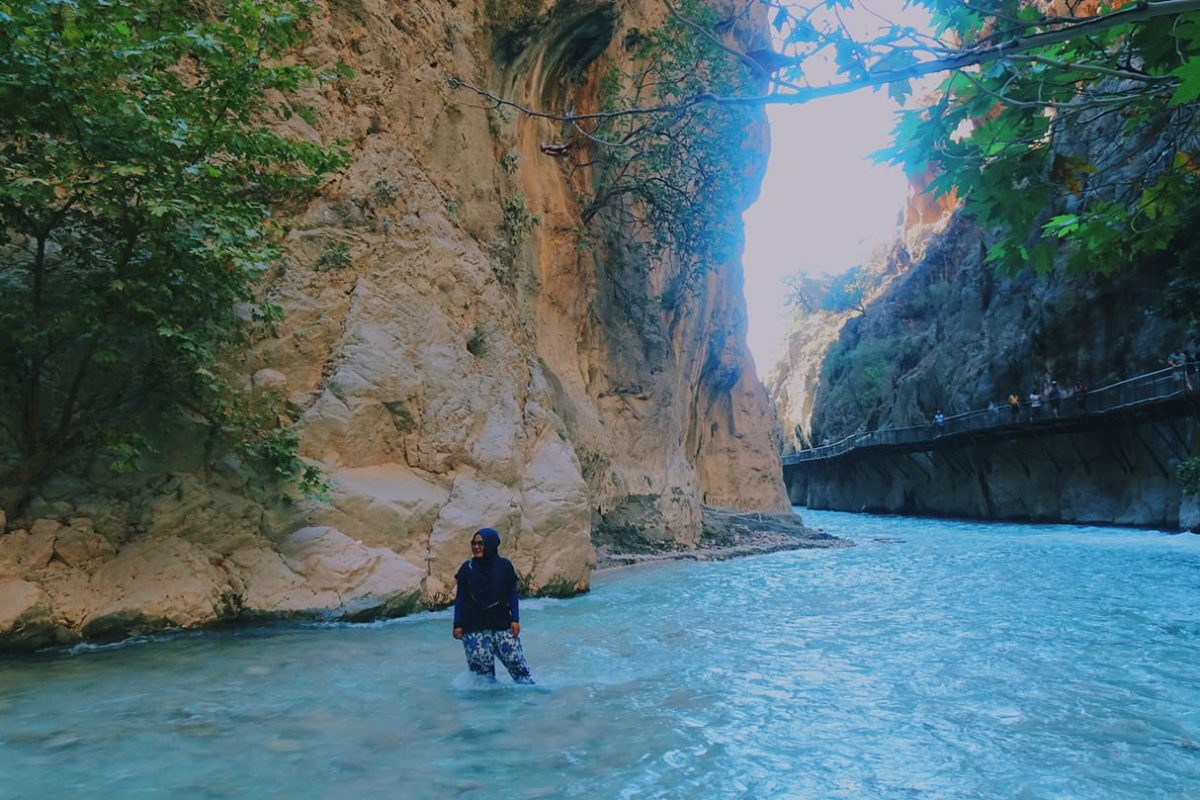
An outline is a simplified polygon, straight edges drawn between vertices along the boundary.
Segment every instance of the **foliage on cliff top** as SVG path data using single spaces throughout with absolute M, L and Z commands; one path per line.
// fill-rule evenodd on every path
M 794 313 L 801 317 L 820 312 L 841 313 L 854 310 L 861 314 L 872 295 L 884 284 L 885 276 L 880 272 L 863 265 L 856 265 L 836 275 L 812 276 L 800 271 L 784 279 L 787 290 L 785 303 Z
M 7 389 L 0 397 L 0 479 L 11 504 L 48 468 L 77 455 L 106 450 L 116 465 L 129 465 L 147 445 L 154 423 L 189 414 L 285 479 L 315 480 L 297 458 L 294 438 L 264 406 L 232 396 L 218 358 L 244 327 L 244 317 L 270 321 L 280 309 L 255 301 L 253 286 L 279 255 L 272 206 L 309 187 L 345 161 L 340 151 L 285 137 L 270 128 L 271 122 L 301 112 L 286 98 L 315 77 L 311 69 L 283 61 L 303 38 L 308 8 L 303 0 L 226 0 L 213 16 L 200 15 L 189 0 L 114 3 L 103 0 L 25 0 L 0 3 L 0 317 L 0 367 Z
M 1176 472 L 1181 485 L 1182 492 L 1186 496 L 1194 496 L 1200 494 L 1200 457 L 1193 457 L 1182 461 L 1177 465 Z

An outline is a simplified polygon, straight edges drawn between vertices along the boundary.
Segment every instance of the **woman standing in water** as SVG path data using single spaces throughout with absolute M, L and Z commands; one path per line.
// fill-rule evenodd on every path
M 493 528 L 482 528 L 473 535 L 471 541 L 471 558 L 464 562 L 456 574 L 457 590 L 454 608 L 453 637 L 463 642 L 467 663 L 472 673 L 492 681 L 496 680 L 494 657 L 499 657 L 516 683 L 534 684 L 524 658 L 520 639 L 519 606 L 515 568 L 509 560 L 498 555 L 500 536 Z

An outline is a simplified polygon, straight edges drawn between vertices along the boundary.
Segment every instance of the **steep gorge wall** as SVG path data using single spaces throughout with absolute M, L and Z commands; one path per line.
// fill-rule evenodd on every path
M 1151 260 L 1110 276 L 1097 273 L 1072 274 L 1061 268 L 1040 278 L 1030 269 L 1013 276 L 1000 273 L 983 260 L 989 241 L 969 220 L 954 215 L 941 231 L 924 231 L 910 268 L 893 280 L 884 294 L 843 326 L 837 345 L 829 352 L 812 422 L 813 429 L 835 441 L 857 430 L 926 424 L 939 408 L 947 415 L 986 408 L 990 401 L 1002 405 L 1011 392 L 1024 399 L 1031 391 L 1044 391 L 1053 379 L 1066 388 L 1078 382 L 1092 389 L 1165 366 L 1165 356 L 1184 341 L 1181 326 L 1158 313 L 1169 276 L 1167 265 Z
M 0 630 L 26 646 L 257 615 L 394 613 L 448 601 L 469 533 L 483 524 L 495 526 L 529 591 L 562 594 L 586 589 L 597 546 L 630 550 L 680 547 L 697 543 L 704 504 L 770 511 L 787 510 L 768 403 L 746 348 L 740 263 L 712 264 L 698 292 L 670 310 L 658 298 L 671 279 L 671 262 L 638 270 L 616 269 L 609 249 L 582 240 L 577 196 L 590 188 L 584 152 L 562 160 L 543 153 L 542 145 L 564 141 L 562 124 L 523 118 L 447 81 L 452 75 L 532 107 L 595 107 L 598 71 L 627 57 L 623 43 L 630 32 L 662 23 L 661 3 L 594 0 L 552 2 L 331 0 L 302 57 L 317 66 L 345 61 L 358 76 L 307 91 L 316 121 L 290 120 L 294 133 L 317 141 L 346 140 L 354 159 L 293 222 L 288 238 L 289 263 L 270 280 L 269 294 L 287 314 L 239 363 L 248 390 L 285 395 L 304 456 L 322 464 L 333 488 L 328 502 L 281 503 L 260 490 L 238 460 L 208 453 L 200 430 L 178 429 L 150 473 L 113 479 L 98 473 L 57 476 L 9 521 L 0 554 Z M 767 41 L 763 19 L 735 24 L 730 41 L 748 51 Z M 764 119 L 748 116 L 761 137 L 760 170 L 767 152 Z M 758 173 L 745 176 L 744 207 L 757 190 Z
M 1030 271 L 1015 275 L 1000 274 L 984 261 L 988 238 L 964 217 L 953 215 L 933 228 L 910 227 L 900 245 L 909 252 L 912 261 L 862 313 L 845 321 L 836 340 L 815 362 L 789 366 L 791 373 L 820 374 L 810 423 L 814 437 L 836 441 L 861 430 L 927 425 L 937 409 L 948 415 L 986 408 L 990 401 L 1003 408 L 1010 392 L 1023 399 L 1055 381 L 1065 389 L 1078 382 L 1092 389 L 1164 367 L 1166 354 L 1187 343 L 1181 326 L 1159 313 L 1170 275 L 1171 254 L 1145 260 L 1125 272 L 1072 274 L 1061 268 L 1041 278 Z M 1094 522 L 1174 528 L 1192 516 L 1172 468 L 1200 447 L 1192 420 L 1161 421 L 1118 429 L 1039 436 L 1006 443 L 970 442 L 954 448 L 902 455 L 873 453 L 789 470 L 788 481 L 792 501 L 813 507 L 1007 519 Z
M 1200 429 L 1195 418 L 1152 416 L 1135 424 L 1117 425 L 1101 430 L 1066 431 L 1006 440 L 965 441 L 958 444 L 904 453 L 871 452 L 827 462 L 812 462 L 785 469 L 793 501 L 811 508 L 1023 521 L 1066 522 L 1143 526 L 1167 530 L 1196 529 L 1195 502 L 1182 497 L 1171 466 L 1200 446 Z

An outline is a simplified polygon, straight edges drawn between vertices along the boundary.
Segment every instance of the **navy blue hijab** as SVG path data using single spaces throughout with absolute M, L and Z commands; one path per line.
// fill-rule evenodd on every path
M 481 528 L 475 534 L 483 540 L 483 555 L 472 558 L 468 563 L 467 577 L 471 596 L 478 607 L 486 609 L 505 599 L 504 582 L 505 571 L 499 566 L 503 560 L 498 557 L 498 551 L 501 540 L 498 532 L 491 528 Z

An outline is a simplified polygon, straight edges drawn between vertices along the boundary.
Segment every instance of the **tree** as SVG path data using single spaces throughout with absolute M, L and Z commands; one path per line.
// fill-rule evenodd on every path
M 797 272 L 784 277 L 784 283 L 786 288 L 785 305 L 799 316 L 806 316 L 814 314 L 822 310 L 829 293 L 832 280 L 829 276 L 815 277 L 803 272 Z
M 575 125 L 572 131 L 591 145 L 592 159 L 577 162 L 575 169 L 594 169 L 596 189 L 582 208 L 581 219 L 586 225 L 598 215 L 605 215 L 643 263 L 673 261 L 673 273 L 659 299 L 666 309 L 678 308 L 687 295 L 696 292 L 707 265 L 729 261 L 741 239 L 734 223 L 739 219 L 742 172 L 752 152 L 745 111 L 693 106 L 665 118 L 615 114 L 585 128 Z M 736 92 L 748 78 L 742 66 L 720 59 L 712 43 L 672 19 L 660 30 L 635 38 L 631 71 L 625 72 L 610 66 L 603 81 L 602 108 L 615 112 L 635 108 L 649 97 L 669 103 L 707 86 Z M 687 0 L 689 10 L 709 23 L 716 17 L 693 0 Z
M 853 310 L 864 314 L 867 304 L 873 294 L 883 285 L 884 276 L 861 265 L 855 265 L 836 275 L 815 278 L 800 272 L 784 278 L 788 291 L 784 302 L 798 314 L 807 315 L 819 312 L 842 313 Z
M 220 365 L 223 352 L 245 327 L 238 303 L 256 320 L 277 319 L 280 309 L 256 299 L 253 286 L 280 254 L 271 208 L 345 162 L 342 152 L 280 135 L 269 122 L 298 112 L 287 96 L 314 76 L 310 68 L 281 61 L 301 41 L 308 9 L 303 0 L 226 0 L 211 17 L 186 0 L 114 3 L 103 0 L 23 0 L 0 3 L 0 343 L 0 372 L 5 378 L 0 408 L 0 502 L 11 504 L 50 469 L 81 455 L 104 450 L 117 468 L 128 468 L 148 445 L 155 425 L 187 413 L 286 479 L 317 480 L 296 457 L 295 441 L 270 409 L 233 395 Z
M 1196 10 L 1191 5 L 1168 1 L 1136 4 L 1078 19 L 1083 4 L 1060 8 L 1061 17 L 1048 17 L 1021 3 L 1003 3 L 986 16 L 974 11 L 943 13 L 941 23 L 979 43 L 993 40 L 1001 26 L 1010 40 L 1029 30 L 1033 40 L 1054 32 L 1048 43 L 1014 52 L 977 69 L 954 71 L 943 82 L 932 105 L 902 114 L 895 133 L 896 144 L 885 156 L 917 172 L 929 167 L 940 174 L 930 188 L 937 193 L 957 192 L 965 201 L 964 209 L 984 230 L 995 231 L 988 259 L 1011 270 L 1031 266 L 1044 274 L 1065 254 L 1071 267 L 1107 272 L 1130 265 L 1169 245 L 1194 201 L 1198 175 L 1196 125 L 1200 94 L 1200 15 L 1179 16 L 1167 12 Z
M 883 284 L 883 276 L 857 264 L 831 280 L 830 290 L 822 305 L 823 310 L 838 312 L 854 310 L 861 314 L 865 312 L 867 303 L 872 293 Z

